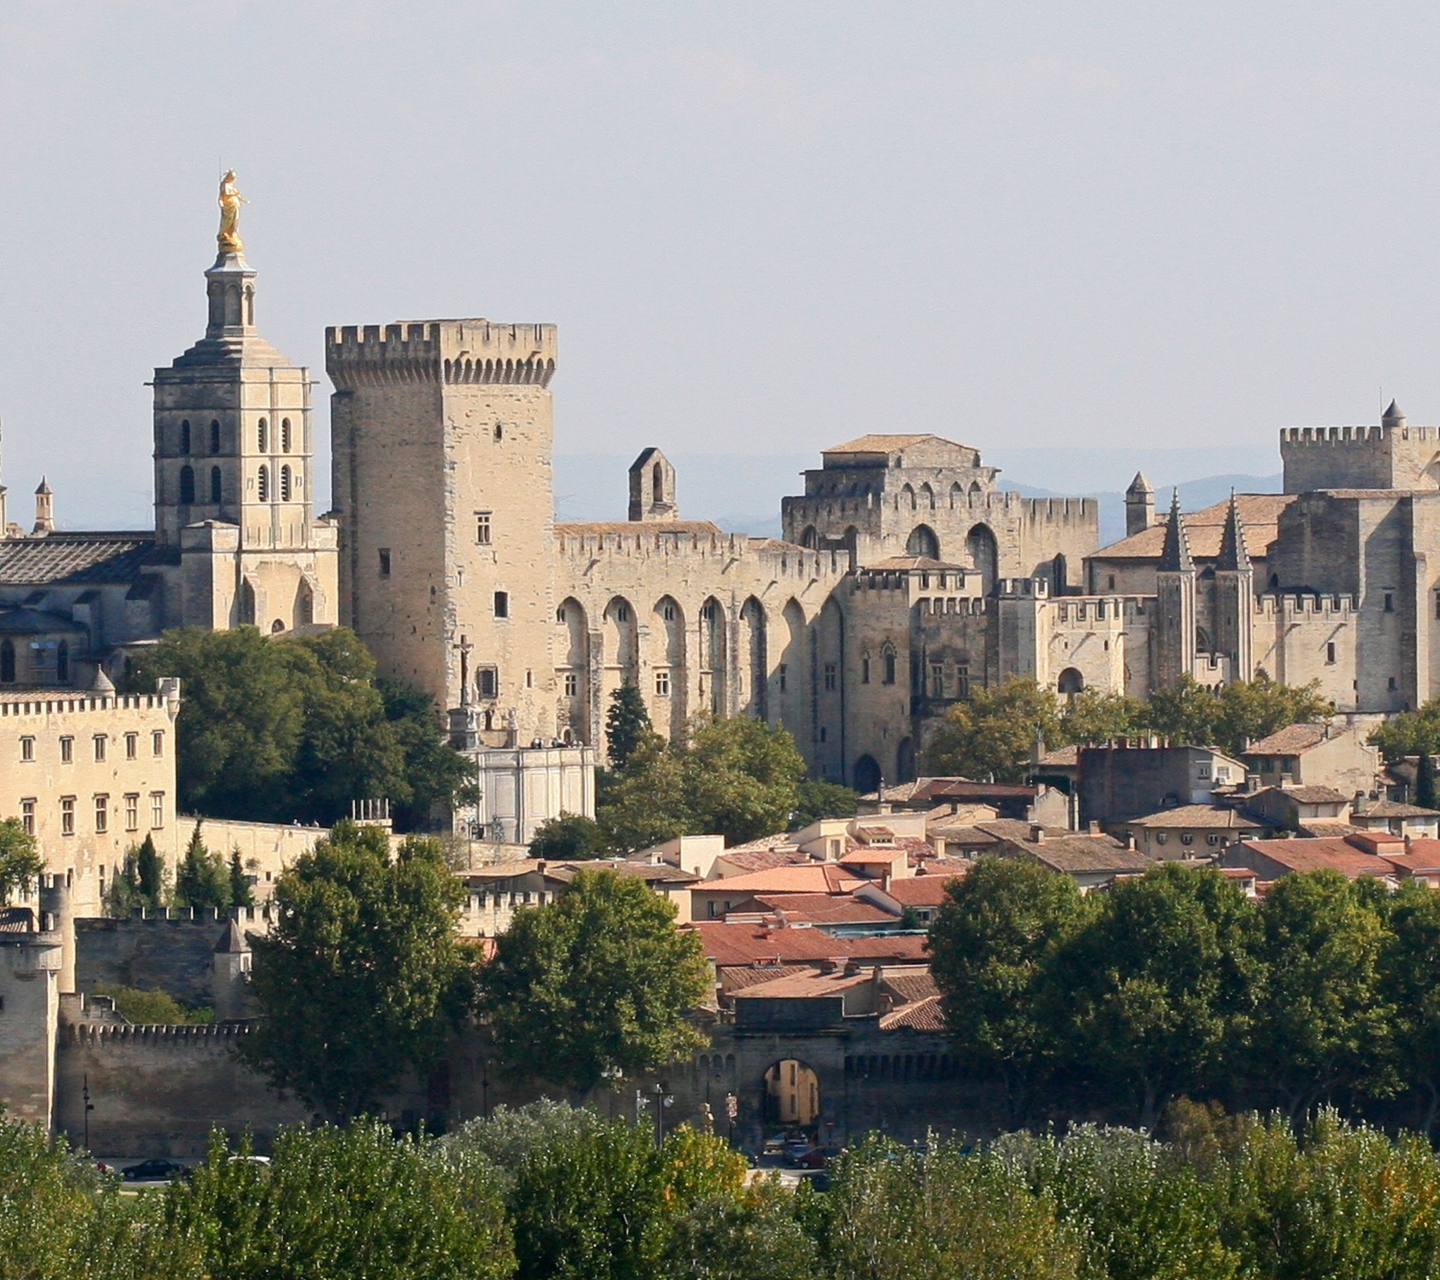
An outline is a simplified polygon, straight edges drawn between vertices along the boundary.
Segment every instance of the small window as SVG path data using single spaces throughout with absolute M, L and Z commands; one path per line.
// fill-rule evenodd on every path
M 1113 591 L 1116 586 L 1116 576 L 1113 574 L 1108 574 L 1108 589 Z
M 493 601 L 494 617 L 502 619 L 509 617 L 509 607 L 508 592 L 498 591 L 494 593 Z
M 1326 647 L 1326 660 L 1327 664 L 1334 664 L 1336 661 L 1336 647 L 1334 642 L 1327 642 Z
M 262 453 L 268 452 L 269 446 L 268 424 L 266 419 L 261 418 L 258 423 L 257 435 L 258 451 Z
M 162 828 L 165 824 L 165 793 L 161 791 L 151 792 L 151 826 L 155 829 Z
M 280 474 L 279 499 L 283 502 L 291 502 L 292 492 L 292 471 L 287 463 L 281 467 Z
M 30 762 L 35 759 L 34 751 L 35 743 L 35 738 L 32 736 L 22 736 L 20 740 L 21 755 L 20 757 L 22 761 Z
M 630 612 L 627 604 L 621 602 L 616 609 L 616 618 L 619 623 L 628 623 L 630 620 Z
M 73 749 L 74 739 L 70 736 L 63 736 L 59 739 L 60 749 L 60 754 L 62 763 L 70 763 L 73 759 Z
M 827 691 L 835 691 L 837 682 L 837 673 L 836 664 L 832 663 L 825 663 L 823 673 L 824 689 Z
M 861 662 L 861 684 L 870 684 L 870 656 L 868 654 L 862 655 Z
M 476 512 L 476 542 L 480 545 L 490 545 L 492 540 L 491 533 L 491 518 L 492 512 Z
M 498 442 L 503 440 L 504 431 L 503 424 L 496 423 L 493 430 L 493 439 Z
M 75 813 L 76 801 L 74 797 L 63 797 L 60 802 L 61 810 L 61 834 L 65 836 L 71 836 L 75 834 Z
M 107 738 L 105 734 L 98 734 L 93 736 L 93 745 L 94 759 L 97 763 L 106 761 Z
M 1391 676 L 1388 680 L 1388 689 L 1393 691 L 1397 689 L 1397 677 Z
M 819 730 L 819 742 L 823 744 L 827 741 L 828 732 L 826 726 L 821 726 Z
M 221 469 L 217 466 L 211 468 L 210 477 L 210 504 L 218 506 L 222 504 L 222 494 L 223 494 Z
M 525 687 L 529 689 L 533 688 L 533 669 L 526 669 L 525 676 Z
M 670 672 L 664 668 L 655 672 L 655 691 L 657 696 L 668 697 L 671 691 L 670 684 Z
M 258 470 L 257 489 L 258 500 L 262 502 L 269 502 L 269 472 L 267 466 L 261 465 Z
M 944 698 L 944 668 L 942 664 L 931 664 L 931 696 L 935 698 Z
M 1155 837 L 1157 845 L 1165 845 L 1168 841 L 1168 833 L 1162 831 L 1157 833 Z
M 574 672 L 567 672 L 564 677 L 564 692 L 566 697 L 575 698 L 578 694 L 578 675 Z
M 969 697 L 970 689 L 970 677 L 968 666 L 962 665 L 957 667 L 957 696 L 963 699 Z
M 125 798 L 125 830 L 131 832 L 139 830 L 139 793 L 126 793 Z
M 291 452 L 292 444 L 292 428 L 290 419 L 286 418 L 282 419 L 281 430 L 281 451 L 287 453 Z
M 181 468 L 179 479 L 179 501 L 181 505 L 192 505 L 195 500 L 195 473 L 191 466 L 187 465 Z
M 213 456 L 221 453 L 221 434 L 219 420 L 212 420 L 210 427 L 210 452 Z
M 887 685 L 895 685 L 897 672 L 896 656 L 892 650 L 883 654 L 883 664 L 884 668 L 883 683 Z
M 1394 612 L 1393 594 L 1387 592 L 1384 596 L 1384 612 Z
M 165 735 L 163 730 L 157 730 L 152 733 L 152 756 L 159 758 L 164 756 L 164 739 Z
M 36 800 L 32 798 L 21 799 L 21 820 L 24 831 L 29 835 L 35 835 L 35 822 Z
M 1183 845 L 1188 846 L 1193 843 L 1193 834 L 1188 832 L 1181 834 L 1181 841 Z
M 183 455 L 190 455 L 192 448 L 191 423 L 187 420 L 183 420 L 180 426 L 180 453 Z
M 564 605 L 562 605 L 557 608 L 556 619 L 557 623 L 562 624 L 566 623 L 567 619 L 566 609 Z
M 94 821 L 96 834 L 105 834 L 108 829 L 108 794 L 97 794 L 94 798 Z
M 378 548 L 378 554 L 379 576 L 383 578 L 388 578 L 391 574 L 391 552 L 389 548 Z
M 786 692 L 788 679 L 788 665 L 783 663 L 778 666 L 777 672 L 778 682 L 778 687 L 780 692 Z
M 498 673 L 495 667 L 480 667 L 477 673 L 477 684 L 479 695 L 483 698 L 494 698 L 498 696 Z
M 669 622 L 673 622 L 676 616 L 675 607 L 672 603 L 665 603 L 662 608 L 662 616 L 664 621 Z
M 1211 834 L 1207 836 L 1207 843 L 1211 846 L 1218 846 L 1222 844 L 1224 837 L 1218 834 Z

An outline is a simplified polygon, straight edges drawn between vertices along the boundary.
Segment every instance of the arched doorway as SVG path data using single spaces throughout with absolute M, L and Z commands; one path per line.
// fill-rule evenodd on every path
M 906 546 L 906 555 L 927 557 L 936 560 L 940 560 L 940 549 L 937 535 L 928 525 L 920 524 L 911 531 Z
M 966 552 L 974 568 L 980 572 L 982 581 L 982 593 L 988 595 L 993 591 L 998 574 L 998 546 L 993 532 L 986 524 L 978 524 L 969 531 L 966 540 Z
M 786 1058 L 772 1065 L 765 1073 L 764 1119 L 769 1123 L 790 1128 L 814 1128 L 820 1113 L 820 1096 L 818 1076 L 814 1070 L 800 1060 Z
M 1068 667 L 1061 672 L 1057 682 L 1057 691 L 1062 695 L 1074 695 L 1082 692 L 1085 686 L 1083 675 L 1076 668 Z
M 856 762 L 853 773 L 854 788 L 863 794 L 873 793 L 878 790 L 881 780 L 881 772 L 880 767 L 873 757 L 867 754 L 861 756 Z

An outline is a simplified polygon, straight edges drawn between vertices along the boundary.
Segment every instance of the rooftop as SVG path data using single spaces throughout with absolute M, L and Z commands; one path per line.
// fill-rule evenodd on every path
M 1245 528 L 1246 541 L 1252 555 L 1264 555 L 1269 543 L 1275 539 L 1280 514 L 1298 495 L 1238 494 L 1235 500 L 1240 519 Z M 1192 558 L 1201 560 L 1218 559 L 1230 503 L 1228 498 L 1184 517 L 1184 525 Z M 1118 559 L 1159 560 L 1163 549 L 1167 525 L 1162 522 L 1102 549 L 1096 555 L 1101 559 Z
M 1299 755 L 1316 747 L 1330 736 L 1330 728 L 1326 724 L 1293 724 L 1251 744 L 1242 754 L 1246 756 Z
M 707 957 L 718 966 L 752 965 L 769 961 L 777 963 L 815 963 L 830 959 L 857 959 L 890 963 L 924 961 L 927 938 L 923 934 L 909 933 L 858 937 L 832 936 L 814 929 L 772 928 L 765 925 L 716 921 L 696 921 L 681 927 L 697 932 L 701 937 Z
M 1244 857 L 1244 851 L 1252 850 L 1295 873 L 1301 873 L 1328 868 L 1339 871 L 1351 880 L 1363 875 L 1380 876 L 1392 874 L 1394 869 L 1384 858 L 1360 850 L 1343 838 L 1297 838 L 1274 840 L 1252 840 L 1233 845 L 1222 856 L 1225 862 L 1232 865 Z
M 742 875 L 691 884 L 693 890 L 732 893 L 834 894 L 846 892 L 866 882 L 865 878 L 845 873 L 834 863 L 807 862 L 803 864 L 781 866 Z
M 1324 804 L 1347 803 L 1353 798 L 1330 787 L 1314 785 L 1307 786 L 1271 787 L 1252 794 L 1257 796 L 1269 794 L 1285 795 L 1299 804 Z
M 128 582 L 139 576 L 142 566 L 152 562 L 156 551 L 153 532 L 55 532 L 42 537 L 0 540 L 0 586 L 39 586 L 65 580 L 90 583 L 111 583 Z
M 1127 824 L 1149 829 L 1208 828 L 1231 830 L 1241 829 L 1256 830 L 1271 825 L 1262 819 L 1258 820 L 1233 809 L 1207 805 L 1192 804 L 1168 808 L 1145 816 L 1127 820 Z

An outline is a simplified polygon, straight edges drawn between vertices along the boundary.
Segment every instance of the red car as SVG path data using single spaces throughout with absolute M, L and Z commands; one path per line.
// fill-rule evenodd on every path
M 810 1169 L 823 1169 L 831 1161 L 839 1157 L 843 1152 L 842 1148 L 831 1146 L 813 1148 L 793 1161 L 795 1167 Z

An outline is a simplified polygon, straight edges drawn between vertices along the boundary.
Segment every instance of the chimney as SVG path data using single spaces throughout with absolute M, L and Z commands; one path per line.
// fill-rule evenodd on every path
M 1136 845 L 1135 835 L 1133 831 L 1126 830 L 1124 837 L 1124 844 L 1125 848 L 1131 850 L 1135 849 Z
M 1247 772 L 1245 776 L 1245 789 L 1247 793 L 1254 793 L 1259 791 L 1261 787 L 1261 781 L 1260 776 L 1256 773 Z
M 1091 819 L 1087 824 L 1087 834 L 1091 836 L 1099 836 L 1101 833 L 1099 821 Z
M 1279 783 L 1281 790 L 1287 790 L 1293 788 L 1293 775 L 1288 773 L 1281 773 Z
M 1030 826 L 1030 841 L 1036 844 L 1040 844 L 1044 843 L 1045 837 L 1044 827 L 1037 823 Z
M 542 875 L 546 872 L 547 864 L 546 860 L 542 859 L 537 861 L 536 871 Z

